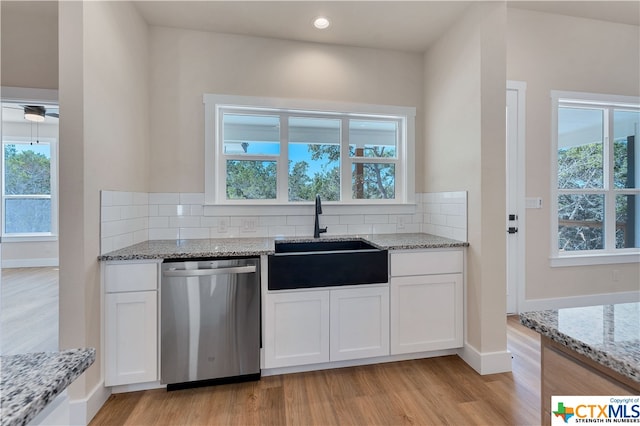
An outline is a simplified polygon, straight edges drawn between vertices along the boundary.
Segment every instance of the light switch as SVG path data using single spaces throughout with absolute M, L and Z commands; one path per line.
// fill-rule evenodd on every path
M 525 200 L 525 207 L 528 209 L 541 209 L 542 207 L 542 198 L 540 197 L 527 197 Z

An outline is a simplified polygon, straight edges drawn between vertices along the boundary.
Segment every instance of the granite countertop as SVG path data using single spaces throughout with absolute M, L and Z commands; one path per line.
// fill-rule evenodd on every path
M 640 383 L 640 303 L 622 303 L 624 304 L 603 305 L 532 312 L 527 312 L 520 314 L 521 323 L 556 342 L 632 380 Z
M 140 243 L 99 256 L 100 261 L 129 260 L 176 259 L 237 256 L 253 256 L 274 254 L 275 241 L 314 241 L 312 237 L 306 238 L 302 237 L 282 238 L 264 237 L 266 238 L 236 238 L 214 239 L 174 240 L 153 240 Z M 428 234 L 418 233 L 409 233 L 407 234 L 386 234 L 359 236 L 355 235 L 322 237 L 323 240 L 329 240 L 362 239 L 386 250 L 413 249 L 444 248 L 467 247 L 468 243 Z
M 96 350 L 92 348 L 86 348 L 47 353 L 43 352 L 4 356 L 0 356 L 0 424 L 3 426 L 27 424 L 63 391 L 95 361 Z

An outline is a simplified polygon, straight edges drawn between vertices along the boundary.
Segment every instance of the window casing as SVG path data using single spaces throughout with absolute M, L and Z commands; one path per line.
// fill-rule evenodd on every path
M 552 96 L 552 157 L 553 161 L 551 209 L 552 215 L 551 250 L 552 266 L 604 263 L 638 262 L 640 250 L 640 153 L 637 141 L 640 116 L 640 103 L 638 98 L 584 93 L 553 91 Z
M 321 102 L 286 99 L 245 97 L 206 94 L 204 98 L 205 112 L 205 202 L 209 205 L 269 205 L 290 206 L 313 202 L 316 194 L 320 194 L 324 202 L 341 205 L 404 204 L 413 202 L 414 167 L 413 163 L 415 108 Z

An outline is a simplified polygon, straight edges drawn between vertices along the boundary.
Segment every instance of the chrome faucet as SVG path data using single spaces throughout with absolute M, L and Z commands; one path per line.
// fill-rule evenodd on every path
M 319 238 L 321 233 L 326 233 L 327 231 L 327 227 L 321 228 L 320 229 L 319 222 L 319 215 L 323 213 L 322 212 L 321 199 L 319 195 L 317 195 L 315 201 L 315 213 L 314 234 L 314 238 Z

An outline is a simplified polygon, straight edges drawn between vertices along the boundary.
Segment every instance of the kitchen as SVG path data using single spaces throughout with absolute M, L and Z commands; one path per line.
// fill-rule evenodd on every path
M 550 132 L 547 92 L 556 89 L 637 95 L 637 26 L 513 8 L 503 3 L 477 4 L 463 10 L 426 52 L 412 53 L 406 50 L 363 48 L 227 34 L 149 25 L 134 5 L 120 2 L 76 4 L 71 2 L 59 4 L 59 85 L 60 107 L 71 120 L 61 120 L 60 173 L 60 347 L 101 347 L 100 306 L 100 191 L 181 194 L 204 194 L 205 170 L 203 156 L 204 122 L 201 96 L 212 93 L 409 106 L 416 107 L 415 192 L 421 194 L 467 191 L 467 298 L 465 346 L 482 372 L 504 370 L 507 359 L 504 309 L 505 301 L 504 193 L 494 188 L 504 188 L 504 90 L 506 80 L 527 81 L 527 141 L 533 141 L 527 155 L 527 196 L 542 196 L 545 208 L 527 211 L 527 275 L 522 310 L 542 308 L 547 298 L 549 307 L 563 297 L 569 303 L 614 301 L 627 300 L 637 290 L 638 264 L 616 264 L 619 279 L 612 283 L 610 266 L 598 266 L 551 269 L 548 264 L 548 233 L 537 231 L 549 228 L 549 149 L 545 142 Z M 105 398 L 99 355 L 96 364 L 69 388 L 70 399 L 93 413 Z M 593 70 L 593 49 L 568 45 L 549 50 L 569 25 L 598 49 L 599 63 L 624 63 L 610 79 L 601 66 L 577 79 L 566 64 Z M 593 31 L 625 37 L 616 49 L 605 49 L 588 35 Z M 37 87 L 39 83 L 22 82 L 3 61 L 3 86 Z M 551 41 L 540 37 L 543 26 Z M 563 57 L 569 51 L 576 55 L 569 60 Z

